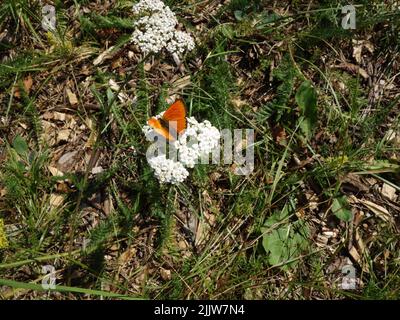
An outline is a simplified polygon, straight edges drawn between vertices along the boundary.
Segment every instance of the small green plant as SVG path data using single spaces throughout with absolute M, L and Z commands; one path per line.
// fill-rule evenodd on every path
M 317 125 L 317 97 L 316 92 L 314 88 L 309 81 L 304 81 L 301 85 L 297 91 L 295 98 L 298 105 L 299 105 L 301 113 L 303 117 L 300 127 L 308 140 L 311 138 L 314 132 Z
M 8 247 L 9 244 L 8 243 L 4 228 L 4 223 L 3 219 L 0 219 L 0 249 L 4 249 Z
M 351 210 L 349 210 L 349 206 L 347 200 L 345 196 L 339 196 L 341 197 L 337 197 L 332 200 L 332 205 L 331 209 L 335 216 L 336 216 L 340 219 L 345 221 L 349 221 L 351 220 L 353 215 L 352 214 Z
M 43 239 L 54 225 L 57 215 L 58 209 L 52 205 L 52 200 L 50 196 L 51 184 L 45 173 L 45 166 L 48 160 L 48 153 L 30 150 L 26 141 L 21 136 L 17 136 L 13 141 L 12 146 L 8 148 L 8 162 L 1 174 L 7 192 L 6 199 L 9 209 L 16 213 L 18 218 L 18 222 L 22 224 L 26 236 L 24 241 L 31 246 L 33 250 L 40 250 L 41 246 L 44 245 Z
M 294 222 L 290 222 L 290 217 L 294 209 L 290 204 L 285 204 L 284 208 L 280 211 L 275 211 L 271 217 L 267 218 L 261 231 L 263 232 L 262 244 L 264 249 L 267 254 L 267 261 L 272 266 L 278 266 L 286 271 L 292 269 L 298 264 L 302 254 L 305 253 L 310 246 L 308 239 L 309 235 L 309 230 L 305 222 L 300 220 Z

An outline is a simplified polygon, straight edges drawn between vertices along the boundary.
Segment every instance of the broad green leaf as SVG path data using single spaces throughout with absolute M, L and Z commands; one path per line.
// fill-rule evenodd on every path
M 282 242 L 279 238 L 279 233 L 277 230 L 273 230 L 269 236 L 264 236 L 263 239 L 263 246 L 265 250 L 265 251 L 270 253 L 268 260 L 269 264 L 274 265 L 278 264 L 281 260 L 282 252 L 283 248 L 282 246 Z
M 352 214 L 351 210 L 348 209 L 348 204 L 346 198 L 343 196 L 333 199 L 333 200 L 331 209 L 334 214 L 340 219 L 344 221 L 350 221 L 352 218 Z
M 283 264 L 280 266 L 283 270 L 287 270 L 297 264 L 297 261 L 290 261 L 301 255 L 309 246 L 308 236 L 309 232 L 308 228 L 304 222 L 300 221 L 291 223 L 286 219 L 294 209 L 288 203 L 282 210 L 276 212 L 266 220 L 262 229 L 263 235 L 262 244 L 267 256 L 268 263 L 273 266 Z M 275 229 L 271 230 L 275 225 Z
M 314 89 L 309 81 L 304 81 L 301 85 L 297 91 L 295 99 L 300 108 L 301 113 L 304 118 L 300 126 L 308 140 L 313 135 L 317 122 L 318 118 L 317 113 L 317 94 L 315 89 Z
M 243 20 L 243 12 L 240 10 L 236 10 L 235 12 L 234 10 L 234 15 L 237 20 L 239 21 Z
M 19 135 L 14 139 L 13 143 L 13 147 L 17 153 L 21 156 L 26 155 L 26 154 L 28 151 L 28 145 L 26 141 L 20 136 Z
M 284 208 L 280 211 L 275 212 L 273 215 L 266 219 L 265 224 L 264 222 L 264 227 L 270 227 L 282 221 L 289 216 L 289 209 L 287 204 L 285 204 Z

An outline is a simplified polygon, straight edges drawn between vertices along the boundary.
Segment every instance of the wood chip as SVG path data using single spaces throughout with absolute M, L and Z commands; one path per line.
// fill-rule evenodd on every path
M 361 252 L 364 253 L 366 249 L 366 248 L 362 239 L 358 230 L 359 229 L 356 229 L 355 238 L 357 245 Z
M 144 70 L 146 71 L 150 71 L 152 67 L 152 64 L 148 63 L 145 63 L 143 67 Z
M 171 280 L 171 271 L 167 269 L 161 268 L 160 269 L 160 274 L 162 279 L 166 281 Z
M 114 48 L 114 46 L 112 46 L 110 47 L 99 55 L 93 62 L 93 66 L 94 64 L 95 66 L 100 64 L 104 61 L 111 58 L 112 57 L 112 53 L 111 52 Z
M 361 265 L 361 257 L 355 247 L 353 246 L 349 251 L 349 253 L 354 260 L 360 265 Z
M 62 205 L 64 201 L 64 197 L 61 195 L 52 193 L 50 196 L 50 201 L 49 203 L 52 208 L 58 208 Z
M 383 183 L 382 190 L 381 188 L 381 193 L 387 198 L 393 201 L 397 198 L 396 191 L 396 189 L 388 184 L 387 183 Z
M 78 100 L 75 94 L 76 93 L 74 93 L 68 88 L 67 87 L 66 92 L 67 96 L 70 104 L 72 105 L 76 105 L 78 102 Z
M 393 223 L 394 221 L 393 217 L 390 214 L 387 209 L 370 201 L 362 199 L 359 199 L 359 202 L 363 204 L 370 210 L 378 217 L 387 222 L 389 222 Z
M 59 112 L 48 112 L 44 113 L 43 116 L 42 116 L 44 120 L 50 120 L 65 121 L 72 118 L 71 117 L 71 116 L 67 114 Z
M 362 68 L 354 64 L 353 64 L 346 62 L 344 62 L 340 64 L 335 66 L 334 67 L 347 71 L 354 74 L 360 74 L 364 79 L 368 79 L 369 77 L 368 73 Z
M 104 171 L 104 170 L 101 166 L 97 166 L 93 168 L 91 172 L 93 174 L 98 174 Z
M 58 132 L 57 137 L 58 142 L 65 142 L 69 140 L 70 135 L 71 131 L 68 129 L 63 129 Z
M 57 164 L 57 168 L 62 171 L 66 172 L 70 170 L 76 161 L 76 157 L 78 153 L 78 151 L 71 151 L 73 152 L 68 152 L 62 155 L 59 159 Z
M 340 178 L 341 184 L 346 183 L 351 185 L 357 189 L 362 192 L 369 192 L 369 186 L 364 182 L 363 181 L 359 175 L 353 173 L 349 173 Z
M 50 166 L 48 166 L 48 169 L 52 175 L 57 177 L 58 176 L 63 176 L 64 174 L 63 172 L 54 167 Z
M 353 41 L 353 56 L 357 62 L 357 63 L 361 63 L 362 49 L 363 48 L 362 41 L 354 40 Z

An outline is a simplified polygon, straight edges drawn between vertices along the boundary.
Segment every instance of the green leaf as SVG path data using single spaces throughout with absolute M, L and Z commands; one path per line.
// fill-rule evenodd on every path
M 343 195 L 342 197 L 334 198 L 332 202 L 332 206 L 331 209 L 334 214 L 340 219 L 344 221 L 350 221 L 352 218 L 352 214 L 351 210 L 348 209 L 348 204 L 346 199 Z
M 26 154 L 28 151 L 28 144 L 21 136 L 17 135 L 12 144 L 16 152 L 21 156 L 26 155 Z
M 268 261 L 270 265 L 276 265 L 280 263 L 283 253 L 283 248 L 281 244 L 282 242 L 279 237 L 279 233 L 277 230 L 273 230 L 270 235 L 269 237 L 264 237 L 263 242 L 263 246 L 266 251 L 270 253 L 269 258 L 268 256 Z
M 285 219 L 289 216 L 289 207 L 286 203 L 284 207 L 281 211 L 278 211 L 273 214 L 273 215 L 266 219 L 266 220 L 264 223 L 264 227 L 271 227 L 276 224 L 283 221 Z
M 267 260 L 269 264 L 273 266 L 278 265 L 284 270 L 294 267 L 299 262 L 295 259 L 301 255 L 309 246 L 308 236 L 309 230 L 306 224 L 302 221 L 298 221 L 291 223 L 286 219 L 294 208 L 286 204 L 285 207 L 280 211 L 275 212 L 273 215 L 266 220 L 262 229 L 263 235 L 262 244 L 264 249 L 267 254 Z M 271 230 L 275 225 L 275 229 Z
M 297 91 L 295 99 L 300 108 L 300 110 L 304 118 L 300 126 L 308 140 L 313 135 L 317 122 L 318 118 L 317 113 L 317 95 L 316 90 L 312 86 L 310 81 L 304 81 L 301 85 Z
M 234 10 L 234 15 L 237 20 L 239 21 L 243 20 L 243 12 L 240 10 L 236 10 L 235 12 Z

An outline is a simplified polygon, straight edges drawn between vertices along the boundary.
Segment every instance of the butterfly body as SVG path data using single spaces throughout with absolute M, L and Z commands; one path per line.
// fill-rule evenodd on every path
M 148 124 L 159 134 L 169 141 L 173 141 L 176 140 L 177 136 L 185 130 L 187 126 L 186 115 L 186 108 L 183 100 L 179 99 L 172 104 L 164 113 L 161 118 L 152 117 L 148 120 Z

